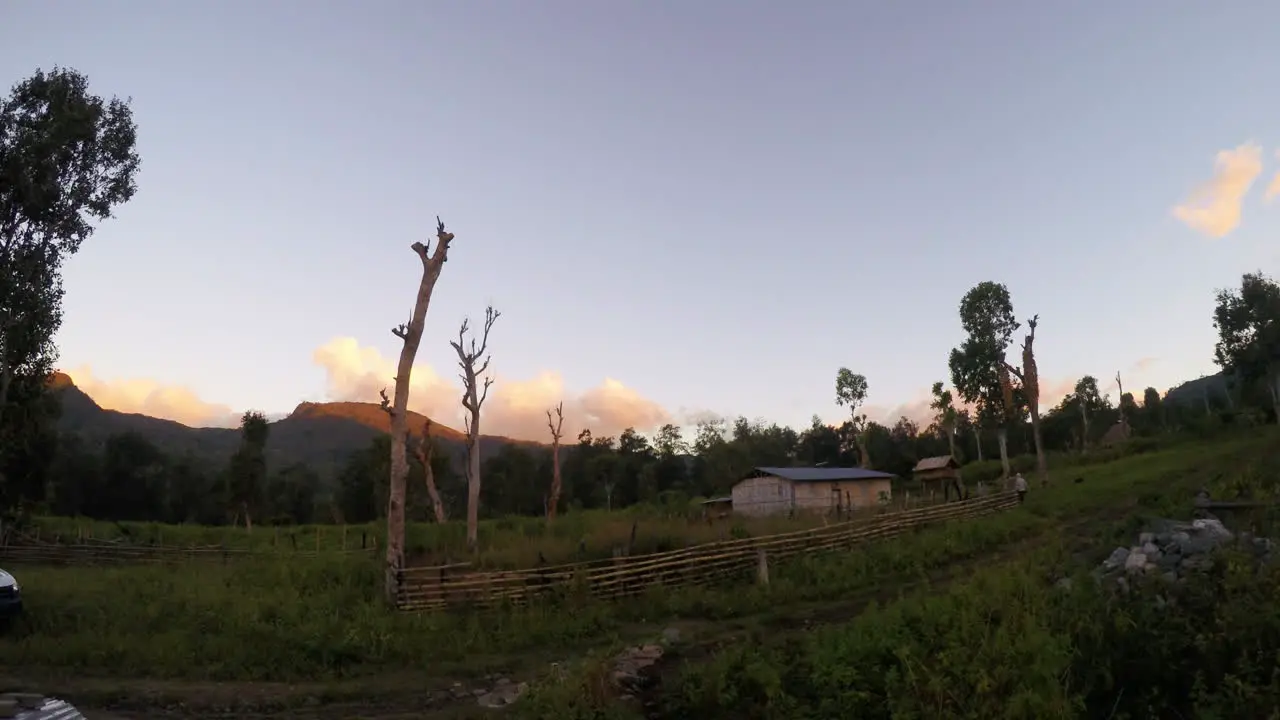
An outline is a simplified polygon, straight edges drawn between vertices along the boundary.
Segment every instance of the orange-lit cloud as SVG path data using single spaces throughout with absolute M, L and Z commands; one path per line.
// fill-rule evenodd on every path
M 1266 190 L 1265 199 L 1269 202 L 1279 195 L 1280 197 L 1280 172 L 1277 172 L 1270 182 Z M 1280 158 L 1280 152 L 1276 152 L 1277 158 Z
M 1173 216 L 1194 230 L 1213 238 L 1223 238 L 1240 224 L 1242 202 L 1249 189 L 1262 172 L 1262 150 L 1257 144 L 1245 143 L 1235 148 L 1218 152 L 1215 158 L 1213 176 L 1206 182 L 1193 189 L 1185 201 L 1172 209 Z M 1268 191 L 1269 197 L 1273 190 L 1280 193 L 1279 176 Z
M 630 426 L 645 433 L 674 420 L 666 410 L 615 379 L 607 378 L 598 386 L 576 395 L 567 392 L 559 373 L 546 372 L 526 380 L 513 380 L 497 375 L 481 412 L 481 434 L 550 442 L 546 411 L 560 402 L 564 403 L 564 438 L 570 442 L 585 427 L 597 435 L 616 435 Z M 338 401 L 379 402 L 379 390 L 385 388 L 391 393 L 395 371 L 395 360 L 383 356 L 376 348 L 362 346 L 353 338 L 339 336 L 314 351 L 312 360 L 326 372 L 328 398 Z M 429 365 L 415 365 L 411 376 L 410 409 L 428 416 L 441 423 L 459 429 L 463 428 L 463 412 L 460 405 L 461 383 L 453 374 L 444 379 Z
M 103 408 L 128 413 L 135 413 L 176 421 L 192 427 L 236 427 L 239 423 L 239 415 L 226 405 L 205 402 L 186 386 L 164 385 L 151 379 L 102 379 L 95 376 L 89 365 L 65 371 L 77 387 Z

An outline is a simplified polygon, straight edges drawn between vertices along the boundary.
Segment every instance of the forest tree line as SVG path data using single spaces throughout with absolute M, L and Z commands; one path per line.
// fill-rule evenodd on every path
M 259 413 L 247 413 L 242 420 L 240 445 L 221 468 L 200 457 L 171 455 L 137 432 L 114 435 L 95 448 L 73 434 L 48 433 L 23 454 L 23 468 L 8 473 L 13 480 L 22 479 L 31 511 L 102 519 L 223 524 L 363 523 L 385 517 L 390 436 L 378 435 L 368 447 L 351 455 L 331 479 L 303 463 L 268 469 L 264 453 L 270 426 Z M 862 462 L 853 421 L 830 426 L 817 418 L 804 430 L 739 417 L 731 422 L 706 422 L 695 427 L 689 440 L 679 426 L 667 425 L 647 436 L 630 428 L 614 438 L 585 431 L 560 449 L 564 509 L 623 508 L 642 503 L 687 508 L 695 499 L 727 495 L 733 484 L 757 466 L 817 465 L 854 466 Z M 1042 418 L 1046 448 L 1055 453 L 1081 452 L 1119 421 L 1122 406 L 1134 436 L 1154 436 L 1204 421 L 1205 409 L 1195 404 L 1165 403 L 1155 388 L 1148 388 L 1139 403 L 1127 392 L 1118 405 L 1100 392 L 1096 378 L 1085 376 L 1075 390 Z M 484 517 L 545 514 L 553 470 L 550 449 L 509 443 L 484 462 L 481 506 Z M 918 459 L 949 454 L 949 442 L 943 421 L 945 409 L 936 407 L 937 419 L 924 427 L 904 417 L 890 427 L 871 420 L 865 427 L 867 449 L 875 468 L 907 478 Z M 429 460 L 449 519 L 462 517 L 467 502 L 464 474 L 445 452 L 435 452 Z M 964 463 L 995 457 L 994 431 L 975 427 L 968 410 L 955 411 L 956 456 Z M 410 452 L 407 515 L 416 522 L 433 519 L 421 453 Z M 1009 435 L 1009 451 L 1015 455 L 1033 453 L 1030 424 L 1024 423 Z M 1231 411 L 1221 396 L 1211 402 L 1214 419 Z

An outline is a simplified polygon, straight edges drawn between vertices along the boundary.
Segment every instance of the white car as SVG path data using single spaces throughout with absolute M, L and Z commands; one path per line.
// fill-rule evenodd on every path
M 0 619 L 12 617 L 21 613 L 23 607 L 22 602 L 21 589 L 15 577 L 7 571 L 0 569 Z

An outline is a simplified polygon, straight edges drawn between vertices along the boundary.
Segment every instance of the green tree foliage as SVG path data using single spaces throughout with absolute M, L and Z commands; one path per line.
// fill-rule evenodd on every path
M 1274 409 L 1280 411 L 1280 286 L 1261 272 L 1243 274 L 1240 289 L 1222 290 L 1217 293 L 1213 320 L 1220 336 L 1214 350 L 1215 360 L 1228 374 L 1244 383 L 1261 385 L 1267 388 Z
M 110 217 L 113 209 L 133 197 L 140 159 L 135 150 L 136 131 L 128 104 L 115 98 L 108 101 L 89 92 L 87 78 L 74 70 L 55 68 L 49 72 L 39 71 L 16 85 L 0 102 L 0 488 L 5 506 L 35 496 L 39 486 L 31 468 L 44 465 L 40 448 L 48 443 L 47 409 L 38 408 L 56 351 L 52 340 L 62 321 L 61 265 L 93 233 L 94 223 Z
M 1001 381 L 1001 371 L 1012 336 L 1018 327 L 1008 289 L 1003 284 L 987 281 L 978 284 L 966 293 L 960 304 L 959 315 L 966 337 L 959 347 L 952 350 L 948 361 L 952 382 L 963 401 L 977 408 L 979 424 L 985 427 L 995 427 L 1000 441 L 1001 458 L 1007 475 L 1009 471 L 1007 442 L 1009 421 L 1018 415 L 1016 394 L 1010 402 Z
M 230 462 L 227 473 L 227 498 L 232 516 L 243 521 L 246 528 L 252 528 L 252 517 L 260 517 L 259 512 L 263 504 L 267 474 L 266 445 L 269 434 L 269 425 L 263 413 L 248 410 L 241 418 L 241 443 Z

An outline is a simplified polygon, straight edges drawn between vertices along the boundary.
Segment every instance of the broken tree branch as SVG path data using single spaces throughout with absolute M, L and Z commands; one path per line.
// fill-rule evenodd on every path
M 423 468 L 426 487 L 432 505 L 434 517 L 438 523 L 445 523 L 447 519 L 444 506 L 435 481 L 433 462 L 435 447 L 430 435 L 431 421 L 429 417 L 424 421 L 421 438 L 414 448 L 416 457 Z

